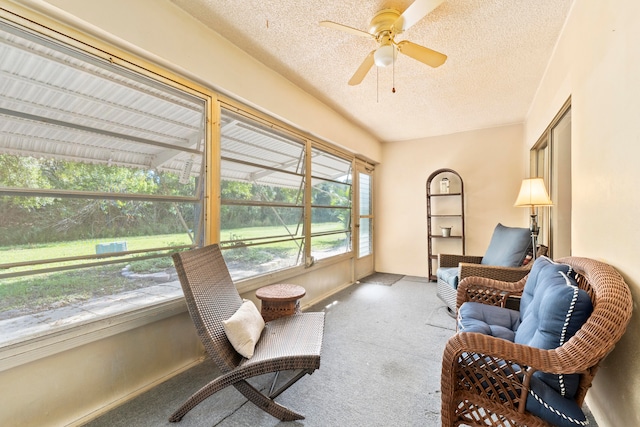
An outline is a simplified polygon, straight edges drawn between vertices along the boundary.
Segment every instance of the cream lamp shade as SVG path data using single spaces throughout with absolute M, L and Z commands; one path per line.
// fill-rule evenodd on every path
M 517 199 L 514 206 L 519 207 L 529 207 L 533 210 L 536 206 L 550 206 L 553 204 L 546 190 L 543 178 L 529 178 L 523 180 Z

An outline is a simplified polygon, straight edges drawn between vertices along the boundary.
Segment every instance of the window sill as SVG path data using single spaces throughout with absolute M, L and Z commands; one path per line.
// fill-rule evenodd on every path
M 346 253 L 327 258 L 317 261 L 311 266 L 307 267 L 302 265 L 273 272 L 235 282 L 239 293 L 241 294 L 253 291 L 263 286 L 278 283 L 283 283 L 292 278 L 297 277 L 315 270 L 325 268 L 331 265 L 355 258 L 353 252 Z

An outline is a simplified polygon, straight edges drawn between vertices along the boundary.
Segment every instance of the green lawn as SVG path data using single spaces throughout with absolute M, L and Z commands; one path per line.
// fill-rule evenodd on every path
M 117 264 L 21 277 L 0 279 L 0 319 L 40 311 L 102 296 L 153 285 L 152 279 L 129 279 L 120 274 L 125 265 L 130 265 L 130 270 L 138 272 L 155 272 L 173 269 L 172 259 L 166 256 L 155 259 L 136 261 L 127 260 Z M 8 247 L 0 247 L 0 254 L 3 263 L 71 257 L 95 254 L 97 244 L 108 243 L 116 241 L 126 241 L 128 250 L 132 251 L 159 247 L 189 245 L 191 241 L 186 234 L 170 234 L 163 235 L 132 237 L 117 239 L 83 240 Z M 271 259 L 298 253 L 297 247 L 290 241 L 261 246 L 251 246 L 239 251 L 228 251 L 229 258 L 244 264 L 267 262 Z M 248 227 L 221 231 L 221 240 L 256 239 L 263 236 L 285 235 L 284 227 Z M 314 250 L 334 247 L 344 241 L 344 234 L 316 237 L 313 242 Z M 314 224 L 313 232 L 321 232 L 339 230 L 342 226 L 338 223 Z M 69 261 L 44 266 L 70 265 L 78 262 Z M 26 270 L 34 267 L 23 267 L 19 270 Z M 290 231 L 295 232 L 295 226 L 291 226 Z
M 2 263 L 6 263 L 68 257 L 96 254 L 96 245 L 118 241 L 126 241 L 128 250 L 132 251 L 157 247 L 184 245 L 192 244 L 189 238 L 186 234 L 169 234 L 167 235 L 142 236 L 112 239 L 86 240 L 80 240 L 64 242 L 58 242 L 6 247 L 0 247 L 0 251 L 2 255 Z

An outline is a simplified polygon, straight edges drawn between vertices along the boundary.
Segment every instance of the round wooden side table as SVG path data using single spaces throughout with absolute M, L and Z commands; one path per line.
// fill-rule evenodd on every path
M 305 295 L 306 291 L 302 286 L 290 284 L 275 284 L 259 288 L 256 292 L 256 297 L 261 300 L 261 314 L 265 322 L 286 316 L 292 315 L 296 313 L 301 313 L 299 299 Z

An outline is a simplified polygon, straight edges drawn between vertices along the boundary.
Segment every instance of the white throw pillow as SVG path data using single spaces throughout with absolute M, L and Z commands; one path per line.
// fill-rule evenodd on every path
M 265 326 L 265 323 L 257 308 L 253 302 L 249 300 L 245 300 L 241 306 L 230 318 L 223 322 L 224 329 L 227 337 L 237 352 L 248 359 L 252 357 L 254 353 L 255 346 Z

